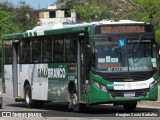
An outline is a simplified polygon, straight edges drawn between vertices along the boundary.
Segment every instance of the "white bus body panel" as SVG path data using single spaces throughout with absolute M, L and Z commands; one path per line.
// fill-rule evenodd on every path
M 41 100 L 47 100 L 48 98 L 48 78 L 38 78 L 38 68 L 47 68 L 48 66 L 48 64 L 19 64 L 19 71 L 18 69 L 19 73 L 19 77 L 18 77 L 21 81 L 21 97 L 24 98 L 24 84 L 25 80 L 28 80 L 31 87 L 32 93 L 32 99 Z
M 10 96 L 14 96 L 13 93 L 13 83 L 12 70 L 12 65 L 4 65 L 4 71 L 5 75 L 4 73 L 5 82 L 5 86 L 6 94 Z

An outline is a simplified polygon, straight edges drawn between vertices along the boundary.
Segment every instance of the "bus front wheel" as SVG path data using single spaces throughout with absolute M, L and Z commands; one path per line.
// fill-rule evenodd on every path
M 137 102 L 133 102 L 131 103 L 127 103 L 123 104 L 123 106 L 125 110 L 126 111 L 131 112 L 135 110 L 137 105 Z

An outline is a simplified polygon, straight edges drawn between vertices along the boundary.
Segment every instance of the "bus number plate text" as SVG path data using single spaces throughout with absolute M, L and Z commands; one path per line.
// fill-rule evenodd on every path
M 124 92 L 124 97 L 135 97 L 135 92 L 126 92 L 125 94 Z

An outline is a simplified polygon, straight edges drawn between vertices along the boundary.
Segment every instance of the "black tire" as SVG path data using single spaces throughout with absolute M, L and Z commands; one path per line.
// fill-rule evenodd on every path
M 33 107 L 33 103 L 32 99 L 31 88 L 29 84 L 28 83 L 25 87 L 24 93 L 25 103 L 27 108 L 29 108 Z
M 70 97 L 69 110 L 73 110 L 75 112 L 83 112 L 85 110 L 86 106 L 86 104 L 79 103 L 77 94 L 75 89 L 72 89 L 72 91 L 70 91 Z
M 42 108 L 45 102 L 41 100 L 32 100 L 32 97 L 31 88 L 29 84 L 28 83 L 25 87 L 25 95 L 24 93 L 25 97 L 25 103 L 27 108 L 34 108 L 32 107 L 38 108 Z
M 131 103 L 127 103 L 123 104 L 123 106 L 125 110 L 125 111 L 130 112 L 134 111 L 136 109 L 137 103 L 138 102 L 133 102 Z
M 0 110 L 2 108 L 2 104 L 0 104 Z
M 3 100 L 2 93 L 0 93 L 0 110 L 2 108 Z

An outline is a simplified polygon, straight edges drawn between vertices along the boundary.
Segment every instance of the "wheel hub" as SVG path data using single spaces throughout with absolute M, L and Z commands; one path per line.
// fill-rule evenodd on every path
M 28 93 L 27 91 L 26 96 L 26 103 L 29 104 L 30 100 Z
M 76 94 L 74 93 L 72 96 L 72 103 L 74 106 L 77 105 L 78 101 L 78 98 Z

